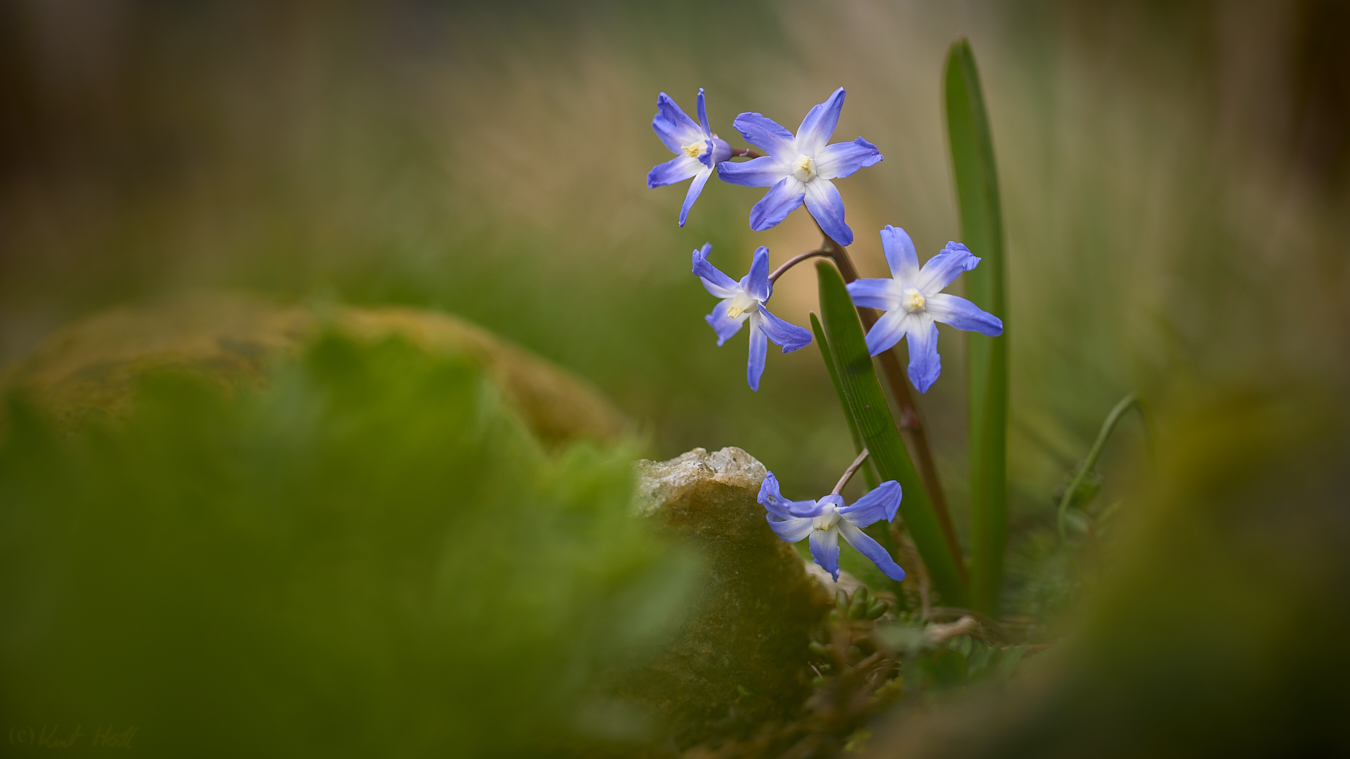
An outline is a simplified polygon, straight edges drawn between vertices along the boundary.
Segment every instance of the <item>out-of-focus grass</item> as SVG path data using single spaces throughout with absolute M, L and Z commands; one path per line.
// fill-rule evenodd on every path
M 745 218 L 760 193 L 712 181 L 682 231 L 674 225 L 683 188 L 646 189 L 644 172 L 668 156 L 647 126 L 659 90 L 688 107 L 705 86 L 714 127 L 739 146 L 729 122 L 739 111 L 759 111 L 790 126 L 838 85 L 850 90 L 837 138 L 868 137 L 887 160 L 841 183 L 864 276 L 883 273 L 876 231 L 887 222 L 907 228 L 926 259 L 958 234 L 939 105 L 942 52 L 957 33 L 968 33 L 983 66 L 1008 221 L 1012 337 L 1012 531 L 1048 523 L 1055 489 L 1084 450 L 1109 406 L 1130 389 L 1145 392 L 1166 419 L 1176 399 L 1204 396 L 1217 380 L 1303 373 L 1343 379 L 1346 364 L 1343 187 L 1311 180 L 1297 158 L 1297 110 L 1277 72 L 1297 58 L 1298 26 L 1316 4 L 1085 4 L 1059 0 L 933 4 L 866 1 L 850 3 L 514 3 L 477 7 L 410 2 L 366 5 L 105 3 L 96 15 L 40 3 L 6 6 L 6 142 L 0 232 L 0 359 L 14 360 L 58 322 L 109 303 L 182 285 L 224 285 L 304 297 L 435 306 L 463 314 L 593 379 L 652 430 L 655 456 L 734 443 L 763 459 L 794 493 L 825 492 L 852 456 L 847 431 L 815 352 L 771 356 L 760 394 L 744 386 L 744 338 L 718 349 L 702 317 L 714 304 L 688 272 L 688 251 L 710 239 L 718 266 L 739 275 L 757 244 L 769 244 L 776 260 L 817 245 L 816 229 L 801 211 L 770 233 L 751 234 Z M 956 333 L 943 331 L 944 378 L 923 400 L 958 519 L 965 526 L 961 354 Z M 775 312 L 804 325 L 816 291 L 808 269 L 785 276 L 775 294 Z M 1124 497 L 1139 441 L 1129 430 L 1107 451 L 1104 501 Z

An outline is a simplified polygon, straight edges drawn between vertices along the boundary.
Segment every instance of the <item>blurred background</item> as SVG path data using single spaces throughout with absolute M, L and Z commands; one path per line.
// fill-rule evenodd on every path
M 982 69 L 1004 189 L 1010 249 L 1014 389 L 1013 478 L 1017 521 L 1043 519 L 1053 493 L 1116 398 L 1137 389 L 1163 407 L 1219 376 L 1343 372 L 1346 344 L 1318 333 L 1345 323 L 1346 190 L 1350 151 L 1346 4 L 1327 0 L 1288 2 L 762 2 L 370 3 L 5 0 L 0 18 L 0 365 L 20 359 L 56 327 L 102 308 L 185 288 L 235 288 L 293 301 L 425 305 L 463 315 L 593 380 L 647 429 L 653 457 L 738 444 L 768 463 L 794 492 L 826 488 L 849 459 L 846 432 L 815 349 L 773 357 L 758 396 L 743 383 L 744 339 L 718 349 L 702 317 L 714 304 L 687 270 L 689 250 L 711 240 L 715 262 L 738 277 L 756 244 L 769 245 L 775 262 L 817 246 L 817 232 L 804 212 L 759 235 L 745 221 L 760 192 L 712 182 L 681 230 L 675 223 L 684 188 L 646 189 L 645 171 L 668 156 L 648 125 L 662 90 L 692 112 L 697 87 L 706 88 L 714 130 L 743 147 L 730 122 L 741 111 L 759 111 L 790 126 L 838 85 L 850 92 L 836 139 L 864 136 L 882 149 L 886 161 L 841 183 L 863 274 L 883 272 L 876 230 L 887 223 L 906 227 L 926 258 L 958 235 L 939 90 L 944 51 L 955 35 L 970 35 Z M 943 330 L 945 380 L 922 399 L 960 519 L 964 472 L 960 336 Z M 774 301 L 781 315 L 803 324 L 814 302 L 814 279 L 805 269 L 783 279 Z
M 760 236 L 745 221 L 760 192 L 712 182 L 682 230 L 674 223 L 684 190 L 645 188 L 645 171 L 668 157 L 648 125 L 660 90 L 691 111 L 698 86 L 706 88 L 714 129 L 743 147 L 730 122 L 739 111 L 757 110 L 790 126 L 838 85 L 850 91 L 836 139 L 862 135 L 882 148 L 885 162 L 841 184 L 863 272 L 882 272 L 876 229 L 888 223 L 908 228 L 926 258 L 958 234 L 938 86 L 945 48 L 957 34 L 970 35 L 984 74 L 1004 188 L 1010 242 L 1015 411 L 1014 478 L 1026 515 L 1047 504 L 1051 484 L 1081 453 L 1111 402 L 1134 388 L 1161 402 L 1188 382 L 1244 369 L 1341 366 L 1345 343 L 1329 344 L 1289 321 L 1343 322 L 1344 312 L 1290 313 L 1334 306 L 1345 292 L 1346 180 L 1350 156 L 1346 5 L 1331 0 L 1155 3 L 1132 2 L 560 3 L 164 3 L 141 0 L 7 0 L 0 31 L 0 364 L 18 360 L 56 326 L 106 306 L 181 288 L 231 287 L 296 299 L 431 306 L 464 315 L 592 379 L 651 431 L 655 457 L 732 444 L 749 449 L 799 488 L 820 489 L 849 459 L 840 417 L 815 350 L 772 358 L 763 390 L 754 396 L 743 383 L 744 340 L 717 349 L 702 316 L 714 304 L 688 272 L 688 251 L 710 240 L 720 266 L 741 273 L 755 245 L 768 244 L 775 261 L 816 246 L 818 233 L 804 212 Z M 963 478 L 959 336 L 944 332 L 946 380 L 923 399 L 952 488 Z M 806 270 L 784 278 L 775 301 L 783 315 L 802 324 L 814 300 L 814 278 Z
M 711 240 L 715 264 L 739 278 L 757 244 L 769 245 L 775 264 L 820 242 L 804 211 L 765 234 L 751 233 L 746 218 L 761 192 L 710 181 L 682 230 L 675 224 L 685 186 L 648 190 L 645 172 L 670 157 L 649 128 L 659 91 L 692 113 L 698 87 L 706 88 L 711 125 L 736 148 L 746 146 L 730 126 L 736 113 L 756 110 L 790 127 L 839 85 L 849 92 L 835 140 L 865 136 L 886 160 L 839 184 L 857 240 L 851 250 L 865 276 L 884 272 L 877 230 L 889 223 L 908 229 L 925 259 L 959 236 L 939 88 L 946 47 L 967 34 L 980 64 L 999 163 L 1009 241 L 1013 399 L 1010 447 L 1014 537 L 1052 525 L 1055 496 L 1115 400 L 1140 390 L 1168 423 L 1239 392 L 1326 391 L 1319 414 L 1342 414 L 1350 359 L 1350 6 L 1337 0 L 830 2 L 233 2 L 6 0 L 0 3 L 0 368 L 24 358 L 56 328 L 102 309 L 184 290 L 228 288 L 295 303 L 425 306 L 462 315 L 592 380 L 644 429 L 650 458 L 736 444 L 762 460 L 797 498 L 825 492 L 852 457 L 847 430 L 815 347 L 785 356 L 772 352 L 759 394 L 745 386 L 745 339 L 719 347 L 702 317 L 715 304 L 689 273 L 689 251 Z M 964 530 L 964 391 L 959 334 L 942 331 L 943 380 L 921 399 L 959 528 Z M 1129 493 L 1143 446 L 1135 424 L 1125 424 L 1102 463 L 1104 503 Z M 787 274 L 775 290 L 775 314 L 804 325 L 815 301 L 815 280 L 806 269 Z

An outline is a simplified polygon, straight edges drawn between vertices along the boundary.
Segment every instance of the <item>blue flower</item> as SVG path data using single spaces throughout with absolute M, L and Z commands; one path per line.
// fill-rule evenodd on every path
M 961 272 L 973 270 L 980 261 L 963 244 L 951 242 L 920 269 L 914 244 L 904 230 L 888 225 L 881 232 L 884 253 L 892 273 L 893 279 L 860 279 L 848 284 L 847 288 L 856 306 L 880 309 L 886 311 L 865 337 L 870 355 L 875 356 L 891 348 L 907 335 L 909 340 L 909 377 L 919 392 L 926 392 L 940 375 L 941 365 L 937 347 L 937 323 L 944 323 L 964 331 L 973 331 L 990 336 L 1002 335 L 1003 325 L 999 318 L 984 311 L 968 300 L 954 295 L 941 293 Z
M 718 164 L 731 156 L 731 147 L 711 131 L 706 111 L 704 91 L 700 88 L 697 100 L 698 124 L 691 120 L 667 94 L 659 93 L 658 110 L 652 121 L 653 128 L 665 146 L 678 157 L 658 165 L 650 171 L 647 180 L 650 189 L 693 178 L 679 216 L 679 226 L 684 226 L 689 210 Z
M 804 202 L 826 235 L 841 245 L 851 245 L 854 235 L 844 221 L 845 213 L 842 198 L 831 180 L 850 176 L 860 168 L 873 165 L 883 159 L 875 146 L 860 137 L 850 143 L 827 144 L 836 127 L 845 97 L 844 89 L 840 88 L 825 102 L 812 108 L 803 121 L 795 137 L 783 127 L 758 113 L 741 113 L 733 123 L 748 142 L 767 151 L 769 155 L 741 163 L 723 163 L 719 168 L 719 175 L 724 181 L 744 186 L 773 188 L 751 209 L 750 228 L 760 231 L 773 227 Z
M 888 523 L 894 519 L 902 498 L 901 486 L 895 480 L 884 482 L 850 506 L 846 506 L 841 496 L 830 494 L 817 501 L 788 501 L 781 496 L 777 479 L 771 471 L 763 481 L 757 501 L 767 509 L 766 519 L 773 530 L 784 542 L 795 543 L 808 536 L 811 553 L 816 563 L 838 580 L 839 572 L 839 550 L 838 539 L 841 534 L 847 542 L 877 565 L 884 574 L 895 581 L 904 580 L 905 572 L 879 544 L 860 529 L 883 519 Z
M 771 314 L 763 305 L 771 296 L 772 284 L 769 280 L 768 249 L 762 246 L 755 251 L 749 273 L 738 283 L 709 263 L 707 257 L 711 251 L 711 243 L 705 243 L 701 250 L 693 250 L 693 270 L 710 294 L 722 299 L 705 319 L 717 334 L 719 346 L 738 332 L 748 319 L 750 327 L 749 342 L 748 381 L 751 389 L 757 391 L 765 365 L 768 340 L 782 347 L 782 353 L 791 352 L 809 345 L 813 337 L 809 331 L 784 321 Z

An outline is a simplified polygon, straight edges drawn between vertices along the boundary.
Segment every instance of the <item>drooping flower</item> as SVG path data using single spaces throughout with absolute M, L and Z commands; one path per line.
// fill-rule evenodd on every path
M 815 501 L 788 501 L 781 496 L 777 479 L 771 471 L 762 483 L 757 501 L 767 509 L 766 519 L 773 530 L 784 542 L 795 543 L 809 536 L 810 551 L 815 561 L 837 581 L 839 576 L 839 536 L 872 561 L 888 577 L 896 581 L 904 580 L 905 573 L 880 544 L 860 529 L 883 519 L 889 523 L 894 519 L 902 498 L 901 486 L 894 480 L 883 483 L 848 507 L 841 496 L 832 494 Z
M 758 113 L 741 113 L 733 123 L 746 140 L 770 154 L 744 163 L 724 163 L 719 166 L 719 175 L 724 181 L 744 186 L 773 188 L 751 209 L 750 228 L 760 231 L 773 227 L 804 202 L 826 235 L 841 245 L 851 245 L 854 235 L 844 221 L 845 211 L 841 196 L 831 180 L 850 176 L 859 169 L 879 162 L 884 158 L 875 146 L 860 137 L 849 143 L 827 144 L 837 126 L 846 91 L 841 87 L 825 102 L 812 108 L 803 121 L 795 137 L 782 126 Z
M 856 306 L 874 308 L 886 311 L 865 337 L 870 355 L 875 356 L 889 349 L 907 335 L 909 342 L 909 377 L 919 392 L 926 392 L 940 375 L 941 365 L 937 347 L 937 323 L 943 323 L 964 331 L 972 331 L 991 336 L 1002 335 L 1003 325 L 999 318 L 984 311 L 967 299 L 940 292 L 963 272 L 973 270 L 981 260 L 960 243 L 952 242 L 920 268 L 914 243 L 904 230 L 889 225 L 881 231 L 883 249 L 893 277 L 889 279 L 858 279 L 846 286 Z
M 650 189 L 693 178 L 679 215 L 679 226 L 684 226 L 689 210 L 718 164 L 731 156 L 731 147 L 711 131 L 706 111 L 704 92 L 701 87 L 697 99 L 698 123 L 694 122 L 667 94 L 661 92 L 658 97 L 658 110 L 652 121 L 653 128 L 665 146 L 678 156 L 654 167 L 646 178 Z
M 768 340 L 780 346 L 784 353 L 795 351 L 811 343 L 812 335 L 809 331 L 780 319 L 769 312 L 764 305 L 772 294 L 772 284 L 769 280 L 768 248 L 761 246 L 755 251 L 749 273 L 737 283 L 706 260 L 712 245 L 706 242 L 702 249 L 693 250 L 693 273 L 699 277 L 708 292 L 721 300 L 705 319 L 717 334 L 719 346 L 738 332 L 744 323 L 749 322 L 748 384 L 756 392 L 765 366 Z

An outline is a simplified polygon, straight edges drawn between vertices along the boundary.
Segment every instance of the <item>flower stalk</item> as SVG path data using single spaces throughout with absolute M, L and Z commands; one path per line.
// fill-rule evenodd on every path
M 864 448 L 860 453 L 846 470 L 836 485 L 831 492 L 832 495 L 840 495 L 849 482 L 866 460 L 869 454 L 868 449 Z
M 910 391 L 904 369 L 892 348 L 877 356 L 891 396 L 900 411 L 897 426 L 906 446 L 914 459 L 949 549 L 954 557 L 963 582 L 967 581 L 966 568 L 960 558 L 963 554 L 948 507 L 922 417 Z M 821 249 L 834 263 L 846 284 L 859 279 L 857 271 L 846 249 L 822 231 L 823 240 Z M 872 329 L 879 317 L 874 309 L 858 307 L 857 311 L 863 323 L 865 331 Z

